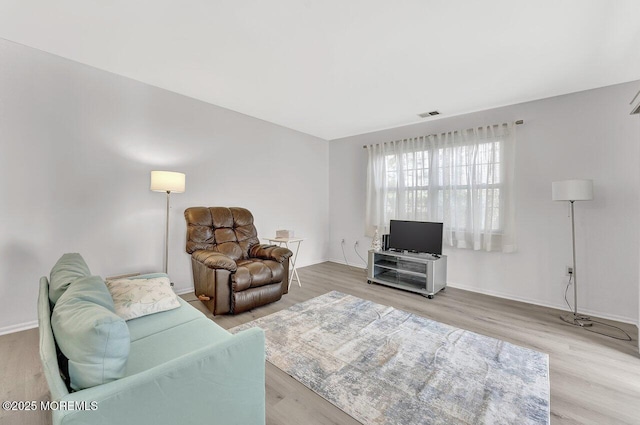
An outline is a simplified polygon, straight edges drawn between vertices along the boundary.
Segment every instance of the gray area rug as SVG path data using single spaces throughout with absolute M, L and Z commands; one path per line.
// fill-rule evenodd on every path
M 231 332 L 257 326 L 265 330 L 267 360 L 363 424 L 549 424 L 549 394 L 548 355 L 421 317 L 413 314 L 334 291 L 235 328 Z

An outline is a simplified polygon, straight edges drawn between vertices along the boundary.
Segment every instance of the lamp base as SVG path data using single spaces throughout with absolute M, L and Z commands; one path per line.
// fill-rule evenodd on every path
M 582 315 L 573 313 L 574 314 L 561 315 L 560 318 L 565 322 L 575 326 L 582 327 L 589 327 L 593 325 L 591 322 L 591 318 L 587 316 Z

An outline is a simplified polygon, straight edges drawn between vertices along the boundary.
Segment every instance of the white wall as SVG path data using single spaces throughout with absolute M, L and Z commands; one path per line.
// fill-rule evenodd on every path
M 47 275 L 61 253 L 81 252 L 93 273 L 104 276 L 133 272 L 146 272 L 162 270 L 166 195 L 149 191 L 150 170 L 164 169 L 186 173 L 186 193 L 171 195 L 169 271 L 178 292 L 192 288 L 190 259 L 184 250 L 186 227 L 182 212 L 189 206 L 244 206 L 253 212 L 260 237 L 272 236 L 277 228 L 291 228 L 307 239 L 300 249 L 300 266 L 325 260 L 328 243 L 328 142 L 323 140 L 26 47 L 0 40 L 0 333 L 19 329 L 36 321 L 36 301 L 39 276 Z
M 516 167 L 518 252 L 511 254 L 478 252 L 444 248 L 448 258 L 448 285 L 470 290 L 564 309 L 565 266 L 571 264 L 570 222 L 567 204 L 551 201 L 551 181 L 573 178 L 590 178 L 594 180 L 595 200 L 576 203 L 577 263 L 580 308 L 583 312 L 634 323 L 638 321 L 639 242 L 640 178 L 638 174 L 640 147 L 640 130 L 634 117 L 629 115 L 629 101 L 637 91 L 640 81 L 619 85 L 448 118 L 331 141 L 329 150 L 330 180 L 330 240 L 329 257 L 334 261 L 343 262 L 339 244 L 343 237 L 347 242 L 347 260 L 353 264 L 362 264 L 353 251 L 353 241 L 359 240 L 363 257 L 371 242 L 364 235 L 364 220 L 366 153 L 362 145 L 456 129 L 523 119 L 525 124 L 517 127 L 517 160 Z
M 348 262 L 362 266 L 351 245 L 360 240 L 360 254 L 365 257 L 370 241 L 364 237 L 364 216 L 366 152 L 361 145 L 454 129 L 524 118 L 526 124 L 518 127 L 517 174 L 519 251 L 513 255 L 449 249 L 449 285 L 563 308 L 564 268 L 571 260 L 570 231 L 566 205 L 550 201 L 550 182 L 571 177 L 595 179 L 595 201 L 576 204 L 580 304 L 585 312 L 636 323 L 638 316 L 639 201 L 640 179 L 638 172 L 640 129 L 629 110 L 628 100 L 637 92 L 640 81 L 327 142 L 320 139 L 12 43 L 0 40 L 0 333 L 30 325 L 36 318 L 35 304 L 38 281 L 64 252 L 82 252 L 94 274 L 105 275 L 161 270 L 164 243 L 165 195 L 149 191 L 149 171 L 160 168 L 187 173 L 187 192 L 172 196 L 170 256 L 169 272 L 180 292 L 192 287 L 189 257 L 184 251 L 185 223 L 181 212 L 190 205 L 243 205 L 253 211 L 260 236 L 272 235 L 277 228 L 292 228 L 307 238 L 300 252 L 300 265 L 309 265 L 328 257 L 341 263 L 340 239 L 345 237 Z

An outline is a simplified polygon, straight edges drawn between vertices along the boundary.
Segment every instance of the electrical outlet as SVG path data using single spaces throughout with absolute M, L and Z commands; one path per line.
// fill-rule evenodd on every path
M 346 239 L 342 238 L 341 243 L 344 244 L 345 244 L 345 240 Z
M 566 276 L 570 276 L 573 275 L 573 267 L 571 266 L 566 266 Z

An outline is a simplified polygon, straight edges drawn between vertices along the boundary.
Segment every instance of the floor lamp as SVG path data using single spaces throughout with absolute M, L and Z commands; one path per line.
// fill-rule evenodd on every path
M 161 171 L 151 171 L 151 182 L 150 189 L 153 191 L 162 192 L 166 192 L 167 196 L 166 201 L 166 223 L 165 242 L 164 265 L 164 272 L 168 274 L 168 253 L 169 231 L 169 219 L 170 195 L 172 192 L 177 193 L 183 193 L 185 190 L 185 174 L 177 172 Z
M 581 180 L 575 179 L 571 180 L 557 181 L 552 183 L 552 199 L 555 201 L 568 201 L 570 204 L 571 228 L 572 232 L 572 274 L 574 289 L 574 310 L 572 315 L 561 316 L 561 319 L 570 324 L 583 327 L 593 325 L 589 322 L 589 316 L 578 315 L 577 278 L 575 238 L 574 201 L 585 201 L 593 199 L 593 180 Z

